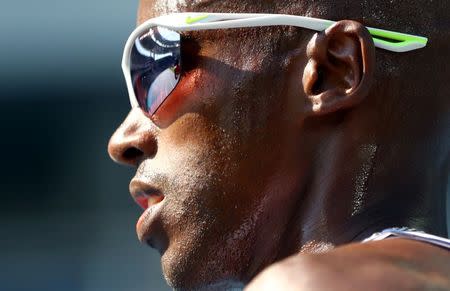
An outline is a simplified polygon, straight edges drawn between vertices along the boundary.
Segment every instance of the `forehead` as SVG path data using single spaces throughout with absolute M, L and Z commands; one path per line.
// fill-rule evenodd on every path
M 219 9 L 220 3 L 228 2 L 223 0 L 140 0 L 138 15 L 138 23 L 141 23 L 148 19 L 162 15 L 177 12 L 189 12 L 196 11 L 194 12 L 211 11 L 219 11 L 214 9 Z

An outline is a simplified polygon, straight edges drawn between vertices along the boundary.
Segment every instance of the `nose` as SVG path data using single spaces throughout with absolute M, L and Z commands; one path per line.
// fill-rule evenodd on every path
M 149 157 L 153 157 L 157 151 L 157 139 L 158 129 L 150 119 L 138 108 L 133 108 L 124 121 L 114 133 L 110 139 L 108 146 L 108 152 L 110 156 L 115 162 L 132 166 L 136 166 L 142 160 Z

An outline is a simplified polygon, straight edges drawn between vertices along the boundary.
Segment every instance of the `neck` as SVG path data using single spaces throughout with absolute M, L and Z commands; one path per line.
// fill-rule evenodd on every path
M 446 235 L 445 208 L 445 200 L 449 162 L 438 163 L 420 151 L 421 147 L 401 148 L 393 142 L 378 142 L 373 139 L 357 136 L 355 129 L 348 125 L 353 123 L 345 122 L 341 127 L 325 137 L 321 137 L 311 163 L 311 177 L 302 194 L 302 202 L 287 231 L 286 248 L 290 253 L 303 252 L 319 252 L 334 246 L 364 239 L 373 233 L 388 227 L 403 226 L 415 228 L 441 235 Z

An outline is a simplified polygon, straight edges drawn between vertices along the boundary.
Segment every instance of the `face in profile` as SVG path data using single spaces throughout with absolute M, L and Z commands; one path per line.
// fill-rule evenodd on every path
M 172 287 L 198 287 L 208 284 L 228 284 L 232 282 L 246 282 L 264 266 L 274 260 L 297 199 L 295 194 L 302 185 L 302 166 L 299 160 L 301 154 L 298 146 L 295 114 L 287 109 L 297 106 L 294 96 L 286 91 L 288 71 L 280 62 L 274 59 L 267 44 L 255 41 L 258 29 L 223 31 L 202 31 L 186 35 L 182 55 L 183 66 L 179 83 L 158 110 L 151 117 L 140 108 L 134 108 L 111 138 L 109 151 L 114 160 L 136 167 L 136 174 L 130 184 L 130 191 L 134 199 L 145 209 L 136 226 L 139 239 L 159 251 L 165 277 Z M 161 7 L 172 7 L 163 1 L 142 1 L 139 13 L 140 22 L 162 13 Z M 254 41 L 243 42 L 245 37 L 251 37 Z

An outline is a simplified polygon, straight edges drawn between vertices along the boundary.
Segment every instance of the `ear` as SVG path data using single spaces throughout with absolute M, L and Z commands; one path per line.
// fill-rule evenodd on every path
M 304 70 L 303 79 L 303 86 L 307 99 L 306 116 L 317 115 L 322 115 L 353 107 L 361 102 L 368 94 L 373 78 L 375 59 L 375 49 L 371 35 L 365 27 L 356 21 L 343 20 L 336 23 L 324 31 L 315 34 L 308 44 L 307 51 L 308 63 Z

